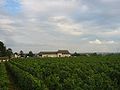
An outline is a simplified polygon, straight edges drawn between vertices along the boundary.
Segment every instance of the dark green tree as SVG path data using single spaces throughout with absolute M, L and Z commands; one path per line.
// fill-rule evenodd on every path
M 73 56 L 80 56 L 80 54 L 76 52 L 73 54 L 71 55 Z
M 10 60 L 13 54 L 12 49 L 10 48 L 8 48 L 6 52 L 6 56 L 7 55 Z
M 5 47 L 3 42 L 0 41 L 0 57 L 2 57 L 6 56 L 6 47 Z
M 34 55 L 32 51 L 29 51 L 28 55 L 29 57 L 33 57 Z
M 16 51 L 14 54 L 19 55 Z
M 20 57 L 24 57 L 24 53 L 21 49 L 19 56 L 20 54 Z

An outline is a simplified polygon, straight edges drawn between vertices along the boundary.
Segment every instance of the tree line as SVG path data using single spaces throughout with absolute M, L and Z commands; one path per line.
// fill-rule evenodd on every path
M 12 49 L 10 48 L 6 48 L 6 47 L 2 41 L 0 41 L 0 57 L 8 57 L 10 60 L 15 53 L 16 54 L 20 56 L 21 57 L 25 57 L 30 56 L 28 57 L 33 57 L 34 55 L 32 51 L 28 51 L 30 52 L 27 54 L 23 54 L 25 53 L 21 50 L 19 53 L 19 55 L 17 52 L 13 53 Z
M 10 59 L 13 53 L 11 48 L 9 48 L 7 49 L 3 42 L 0 41 L 0 57 L 8 57 Z

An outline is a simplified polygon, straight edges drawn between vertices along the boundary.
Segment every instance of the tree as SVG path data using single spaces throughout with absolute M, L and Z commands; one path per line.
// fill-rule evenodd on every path
M 29 51 L 28 55 L 29 57 L 33 57 L 34 55 L 32 51 Z
M 14 54 L 18 55 L 18 53 L 16 51 Z
M 80 56 L 80 54 L 76 52 L 73 54 L 71 55 L 73 56 Z
M 6 54 L 10 60 L 11 56 L 12 58 L 13 53 L 11 48 L 8 48 L 6 52 Z
M 6 56 L 6 47 L 5 47 L 3 42 L 0 41 L 0 57 L 2 57 Z
M 20 54 L 20 57 L 24 57 L 24 53 L 21 49 L 19 56 Z

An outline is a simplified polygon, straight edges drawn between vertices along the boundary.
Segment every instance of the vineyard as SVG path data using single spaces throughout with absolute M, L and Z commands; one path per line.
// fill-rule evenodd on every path
M 9 80 L 8 78 L 6 69 L 4 64 L 2 64 L 4 63 L 0 64 L 0 90 L 8 90 Z
M 0 88 L 4 88 L 0 90 L 8 90 L 8 84 L 9 82 L 7 78 L 6 69 L 11 75 L 14 81 L 19 87 L 22 90 L 120 90 L 120 56 L 116 55 L 113 55 L 109 56 L 89 56 L 91 57 L 83 56 L 78 57 L 62 58 L 28 58 L 24 59 L 18 58 L 20 59 L 14 59 L 4 64 L 0 64 Z M 6 64 L 6 68 L 5 70 L 5 66 Z

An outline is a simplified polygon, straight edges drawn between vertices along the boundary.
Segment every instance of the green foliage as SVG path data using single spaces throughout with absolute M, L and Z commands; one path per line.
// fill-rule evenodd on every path
M 10 59 L 12 57 L 13 53 L 11 48 L 8 48 L 6 52 L 6 54 L 9 58 Z
M 1 63 L 0 66 L 0 90 L 8 90 L 9 82 L 9 78 L 8 80 L 6 69 L 4 63 Z
M 6 47 L 5 47 L 3 42 L 0 41 L 0 57 L 2 57 L 6 56 Z
M 5 47 L 3 42 L 0 41 L 0 57 L 6 57 L 6 56 L 10 59 L 13 53 L 11 48 L 6 49 L 6 47 Z
M 84 56 L 77 57 L 63 58 L 37 58 L 19 59 L 11 61 L 10 62 L 11 65 L 18 68 L 19 67 L 18 73 L 22 72 L 20 70 L 24 70 L 23 71 L 23 73 L 21 73 L 21 76 L 23 75 L 24 76 L 24 72 L 26 72 L 35 77 L 41 81 L 44 86 L 50 90 L 120 90 L 120 56 L 118 55 L 113 55 L 109 56 L 92 56 L 88 57 Z M 23 77 L 16 77 L 17 78 L 21 81 L 19 82 L 22 83 L 23 82 L 22 79 Z M 28 84 L 25 81 L 24 84 Z M 14 71 L 12 68 L 11 71 Z M 39 89 L 42 90 L 44 89 Z M 19 79 L 21 78 L 21 80 Z M 25 85 L 27 86 L 29 85 Z M 37 90 L 36 88 L 35 90 Z M 28 79 L 29 81 L 29 78 Z
M 33 57 L 34 55 L 32 51 L 29 51 L 28 55 L 29 57 Z
M 22 57 L 24 57 L 24 52 L 21 50 L 19 55 Z
M 7 68 L 9 69 L 9 73 L 10 71 L 12 75 L 15 79 L 14 79 L 17 84 L 21 86 L 19 87 L 23 90 L 42 90 L 46 89 L 47 90 L 45 86 L 42 81 L 37 79 L 37 78 L 32 76 L 32 75 L 27 72 L 26 72 L 23 70 L 17 67 L 16 66 L 9 63 L 7 63 Z

